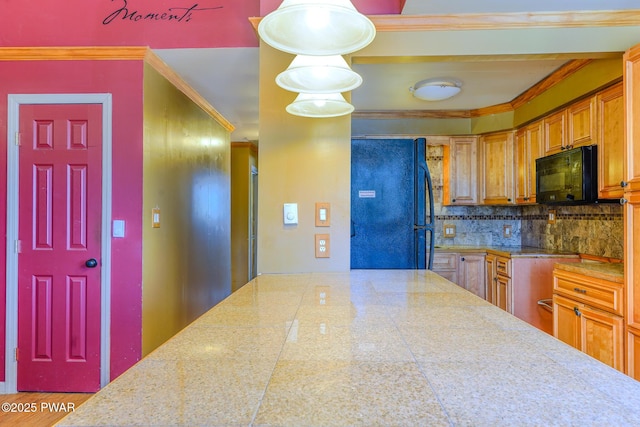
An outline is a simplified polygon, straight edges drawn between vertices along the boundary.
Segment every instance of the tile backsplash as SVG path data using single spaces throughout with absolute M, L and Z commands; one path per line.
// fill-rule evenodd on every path
M 435 242 L 436 246 L 529 246 L 622 259 L 623 255 L 623 207 L 618 203 L 566 206 L 531 205 L 527 206 L 442 206 L 443 172 L 442 146 L 428 146 L 427 161 L 433 181 L 436 238 Z M 444 225 L 455 225 L 455 238 L 444 237 Z M 550 209 L 555 210 L 555 224 L 548 223 L 548 213 Z M 504 225 L 511 226 L 509 238 L 504 236 Z

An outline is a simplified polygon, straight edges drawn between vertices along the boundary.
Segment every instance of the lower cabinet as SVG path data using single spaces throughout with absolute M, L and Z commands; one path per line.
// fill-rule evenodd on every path
M 481 298 L 485 298 L 485 253 L 436 252 L 434 258 L 433 267 L 433 271 L 454 283 L 468 290 Z
M 486 300 L 506 311 L 512 314 L 512 290 L 511 267 L 511 260 L 510 258 L 489 253 L 486 257 L 485 265 L 486 269 Z
M 624 323 L 622 303 L 623 299 L 623 288 L 622 284 L 580 274 L 575 272 L 555 269 L 553 278 L 554 282 L 553 309 L 553 335 L 560 340 L 572 346 L 618 370 L 625 373 L 624 334 Z
M 624 335 L 623 318 L 591 307 L 573 300 L 556 295 L 553 296 L 554 317 L 554 336 L 560 340 L 616 369 L 624 372 L 624 360 L 623 343 Z

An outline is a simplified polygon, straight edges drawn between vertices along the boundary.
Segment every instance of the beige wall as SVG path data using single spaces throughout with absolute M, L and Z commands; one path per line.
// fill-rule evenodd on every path
M 274 82 L 276 75 L 288 66 L 294 56 L 277 51 L 262 43 L 260 49 L 260 129 L 259 156 L 260 162 L 258 232 L 258 273 L 347 271 L 350 267 L 350 116 L 318 119 L 302 118 L 288 114 L 284 108 L 295 99 L 296 94 L 281 89 Z M 314 214 L 316 202 L 331 202 L 331 228 L 315 227 Z M 330 257 L 326 259 L 315 259 L 314 238 L 315 233 L 330 233 Z M 283 225 L 283 203 L 298 203 L 299 225 Z
M 147 354 L 230 293 L 230 139 L 229 132 L 159 74 L 150 65 L 145 65 L 144 92 L 143 251 L 143 300 L 142 327 L 143 355 Z M 160 228 L 152 228 L 151 219 L 152 209 L 156 207 L 160 208 Z

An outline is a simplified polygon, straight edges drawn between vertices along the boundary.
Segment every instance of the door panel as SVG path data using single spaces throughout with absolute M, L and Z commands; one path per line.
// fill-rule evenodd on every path
M 351 242 L 351 268 L 357 269 L 366 268 L 416 268 L 416 244 L 418 237 L 414 231 L 415 217 L 415 205 L 414 172 L 415 158 L 414 141 L 410 139 L 378 139 L 364 140 L 353 139 L 352 144 L 351 201 L 351 216 L 353 227 Z
M 19 229 L 20 251 L 18 258 L 18 391 L 79 392 L 97 391 L 100 386 L 100 262 L 92 269 L 84 263 L 90 259 L 100 260 L 101 236 L 101 195 L 102 107 L 98 104 L 63 104 L 59 105 L 24 105 L 20 106 L 19 193 Z

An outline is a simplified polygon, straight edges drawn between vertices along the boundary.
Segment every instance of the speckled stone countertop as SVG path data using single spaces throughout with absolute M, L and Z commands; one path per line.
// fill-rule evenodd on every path
M 290 275 L 262 275 L 234 293 L 92 397 L 58 424 L 65 426 L 143 425 L 184 426 L 369 426 L 386 425 L 409 426 L 640 426 L 640 383 L 582 353 L 492 305 L 430 271 L 379 270 Z
M 435 246 L 433 250 L 443 252 L 485 252 L 508 257 L 561 257 L 565 258 L 574 257 L 578 258 L 579 254 L 542 248 L 523 246 Z
M 555 268 L 573 272 L 618 283 L 624 283 L 624 265 L 621 263 L 608 263 L 585 261 L 586 262 L 572 263 L 568 263 L 560 262 L 555 264 Z

